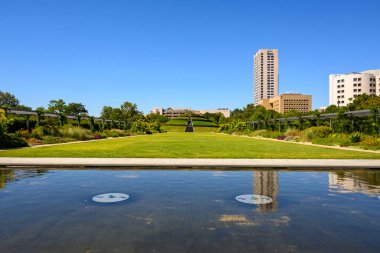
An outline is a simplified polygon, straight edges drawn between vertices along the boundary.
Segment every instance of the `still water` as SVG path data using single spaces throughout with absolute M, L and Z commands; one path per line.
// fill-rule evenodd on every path
M 240 171 L 166 170 L 19 170 L 0 169 L 0 252 L 163 252 L 167 253 L 198 252 L 380 252 L 380 171 L 332 171 L 326 172 L 246 170 Z M 98 203 L 93 201 L 93 197 L 105 193 L 124 193 L 128 198 L 118 203 Z M 238 202 L 235 197 L 244 194 L 264 195 L 273 201 L 266 204 L 249 204 Z

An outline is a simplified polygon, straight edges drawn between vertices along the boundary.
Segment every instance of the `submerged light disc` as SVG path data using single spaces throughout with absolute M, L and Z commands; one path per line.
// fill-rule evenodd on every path
M 123 201 L 128 199 L 129 197 L 129 195 L 122 193 L 107 193 L 103 194 L 97 195 L 92 198 L 93 201 L 103 203 L 111 203 Z
M 235 198 L 237 201 L 248 204 L 267 204 L 273 202 L 273 199 L 269 197 L 261 195 L 247 194 L 243 194 L 245 195 L 240 195 Z

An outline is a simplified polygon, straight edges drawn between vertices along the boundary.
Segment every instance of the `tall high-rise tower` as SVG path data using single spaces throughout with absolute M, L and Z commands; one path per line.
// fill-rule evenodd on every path
M 278 67 L 278 49 L 259 49 L 254 58 L 254 104 L 257 105 L 259 101 L 263 99 L 272 98 L 278 95 L 279 82 Z

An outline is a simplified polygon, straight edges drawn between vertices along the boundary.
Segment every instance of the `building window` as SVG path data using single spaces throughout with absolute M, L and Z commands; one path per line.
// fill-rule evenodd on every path
M 357 78 L 354 78 L 353 81 L 357 81 Z
M 361 78 L 358 78 L 358 81 L 361 81 Z

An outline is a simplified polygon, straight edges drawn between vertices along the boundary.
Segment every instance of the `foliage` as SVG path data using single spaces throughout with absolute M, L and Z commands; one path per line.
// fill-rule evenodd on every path
M 300 136 L 302 135 L 301 131 L 298 129 L 296 129 L 288 128 L 284 134 L 284 135 L 289 137 L 289 136 L 293 137 Z
M 156 122 L 165 123 L 169 121 L 170 119 L 167 117 L 158 113 L 151 113 L 147 115 L 146 116 L 147 121 L 152 122 Z
M 65 138 L 53 136 L 44 136 L 42 140 L 42 144 L 51 144 L 64 143 L 68 142 L 75 141 L 75 139 L 69 138 Z
M 144 120 L 138 120 L 134 122 L 131 128 L 131 131 L 137 133 L 150 134 L 154 133 L 158 133 L 162 132 L 161 126 L 159 122 L 153 122 L 153 123 L 142 121 Z
M 42 126 L 39 126 L 35 127 L 32 131 L 31 130 L 30 137 L 37 139 L 42 139 L 42 138 L 44 135 L 44 128 Z
M 30 135 L 28 130 L 24 129 L 21 129 L 15 132 L 15 134 L 16 136 L 26 139 L 30 138 Z
M 86 115 L 88 111 L 86 109 L 84 105 L 80 103 L 70 103 L 66 106 L 65 111 L 65 113 L 68 115 L 81 116 Z
M 331 134 L 333 133 L 333 129 L 329 127 L 325 126 L 320 126 L 318 127 L 312 127 L 305 130 L 303 132 L 304 135 L 308 141 L 312 141 L 315 138 L 323 138 L 327 137 Z
M 51 100 L 48 105 L 48 112 L 55 113 L 64 113 L 66 109 L 66 102 L 61 99 L 57 99 L 59 100 Z
M 127 136 L 129 135 L 126 131 L 118 129 L 111 129 L 109 130 L 105 130 L 102 132 L 96 133 L 99 135 L 103 137 L 118 137 Z
M 17 107 L 19 105 L 19 101 L 13 94 L 6 92 L 4 92 L 0 91 L 0 107 L 7 108 Z
M 364 136 L 359 144 L 361 148 L 367 149 L 380 150 L 380 139 L 372 136 Z
M 350 139 L 352 143 L 356 143 L 360 142 L 362 137 L 361 133 L 357 132 L 354 133 L 350 135 Z
M 356 97 L 356 98 L 350 101 L 352 102 L 348 104 L 347 107 L 350 111 L 368 109 L 375 108 L 379 108 L 380 106 L 380 96 L 373 95 L 369 95 L 364 93 Z
M 245 122 L 242 122 L 238 120 L 236 121 L 232 121 L 234 122 L 227 123 L 220 125 L 217 131 L 218 133 L 220 132 L 231 133 L 244 130 L 246 129 L 247 125 Z
M 59 130 L 59 131 L 62 137 L 66 138 L 70 138 L 78 140 L 85 140 L 92 139 L 92 136 L 90 131 L 79 127 L 66 126 L 60 129 Z
M 7 131 L 7 128 L 8 120 L 5 115 L 5 110 L 0 108 L 0 136 L 4 135 Z
M 23 147 L 27 146 L 27 142 L 21 137 L 15 134 L 7 134 L 7 133 L 0 136 L 0 148 L 8 148 Z

